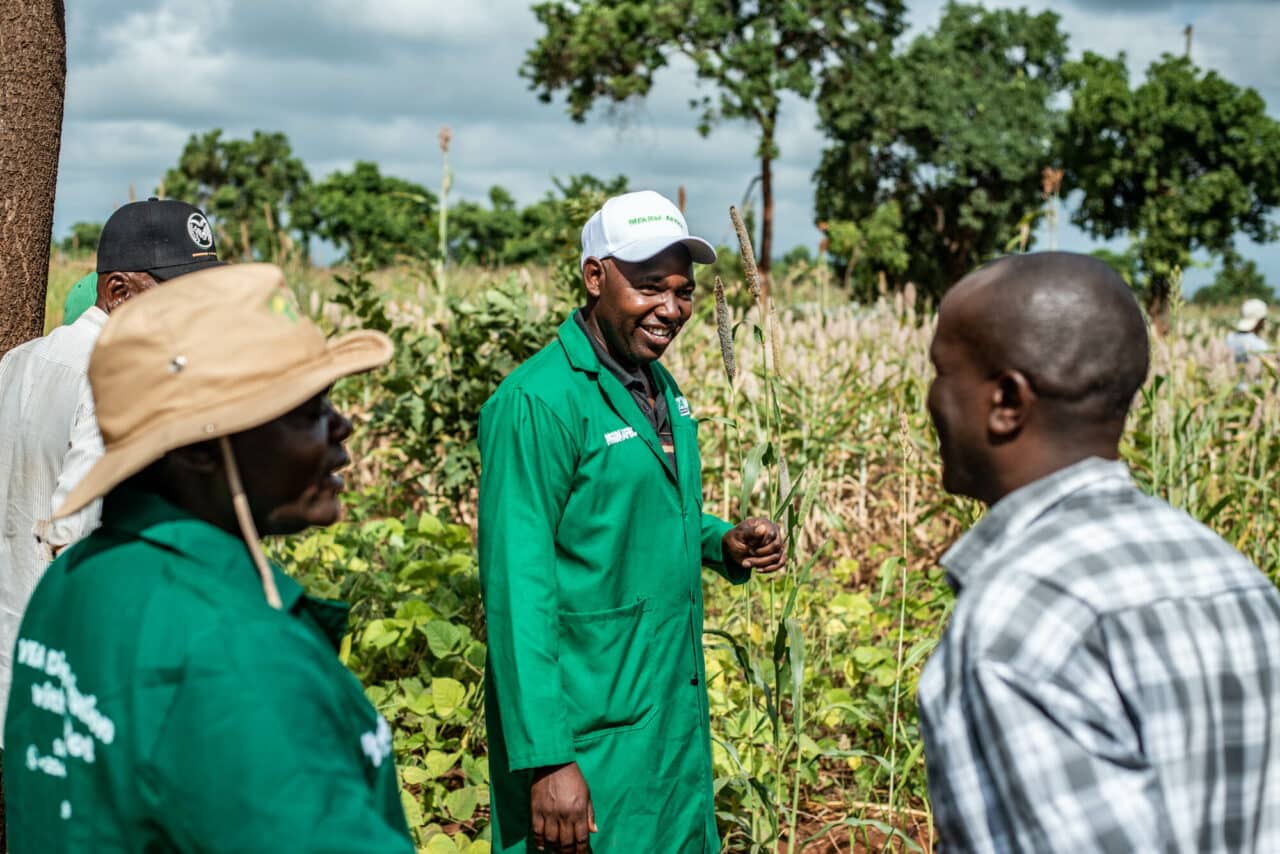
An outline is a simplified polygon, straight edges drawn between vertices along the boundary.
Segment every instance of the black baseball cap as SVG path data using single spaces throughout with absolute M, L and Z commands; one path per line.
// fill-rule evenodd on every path
M 203 212 L 196 207 L 181 201 L 154 198 L 127 204 L 116 210 L 103 226 L 97 250 L 97 272 L 147 272 L 159 281 L 166 281 L 191 272 L 223 264 L 217 257 L 212 228 Z

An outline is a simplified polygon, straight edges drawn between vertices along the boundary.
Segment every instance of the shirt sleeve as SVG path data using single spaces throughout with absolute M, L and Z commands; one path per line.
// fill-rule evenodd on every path
M 1170 830 L 1156 775 L 1141 755 L 1133 729 L 1111 687 L 1113 682 L 1102 664 L 1077 653 L 1059 675 L 1042 679 L 1028 678 L 1003 662 L 980 661 L 965 680 L 959 707 L 969 709 L 972 719 L 963 722 L 984 736 L 975 748 L 984 772 L 974 775 L 955 768 L 957 777 L 991 781 L 991 788 L 980 786 L 982 797 L 963 799 L 970 808 L 1004 812 L 1015 839 L 1007 840 L 1010 849 L 1043 852 L 1121 852 L 1165 850 Z M 985 814 L 957 815 L 960 824 L 976 829 L 989 825 Z
M 49 510 L 50 521 L 40 533 L 43 540 L 56 552 L 82 539 L 98 526 L 101 513 L 101 499 L 97 499 L 73 515 L 60 519 L 52 518 L 67 497 L 104 453 L 102 439 L 97 425 L 94 402 L 87 379 L 83 379 L 67 452 L 62 461 Z
M 157 784 L 157 820 L 178 850 L 208 853 L 304 851 L 308 854 L 412 854 L 414 847 L 405 824 L 389 741 L 384 752 L 364 744 L 377 738 L 379 718 L 330 649 L 281 628 L 274 618 L 270 623 L 248 623 L 193 644 L 194 652 L 160 732 L 141 735 L 156 740 L 149 764 Z M 353 698 L 366 708 L 353 708 Z
M 723 550 L 723 537 L 734 525 L 711 514 L 704 513 L 702 517 L 701 534 L 701 550 L 703 563 L 736 585 L 744 583 L 751 578 L 751 570 L 740 567 L 731 567 L 725 564 Z
M 479 567 L 486 612 L 489 692 L 496 702 L 509 768 L 519 770 L 575 761 L 575 752 L 563 694 L 559 660 L 559 626 L 555 536 L 572 484 L 577 457 L 576 443 L 561 421 L 542 402 L 517 390 L 494 398 L 481 411 L 479 435 L 482 466 L 479 494 Z

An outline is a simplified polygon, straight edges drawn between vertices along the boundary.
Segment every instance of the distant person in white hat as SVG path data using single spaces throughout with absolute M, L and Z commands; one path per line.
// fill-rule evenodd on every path
M 301 315 L 278 267 L 248 263 L 195 273 L 128 304 L 105 325 L 88 367 L 106 452 L 58 509 L 63 517 L 103 497 L 102 526 L 51 564 L 30 600 L 17 641 L 3 765 L 11 854 L 121 854 L 146 851 L 413 854 L 393 760 L 391 731 L 336 654 L 348 617 L 344 604 L 309 598 L 298 583 L 266 561 L 257 536 L 287 534 L 338 520 L 351 423 L 328 402 L 328 390 L 336 379 L 385 364 L 393 349 L 385 335 L 360 329 L 331 340 Z
M 583 227 L 581 268 L 586 304 L 563 322 L 556 339 L 510 375 L 485 405 L 480 415 L 481 474 L 479 520 L 480 573 L 487 618 L 486 712 L 492 792 L 492 841 L 495 852 L 718 852 L 705 667 L 702 652 L 702 567 L 707 565 L 735 583 L 783 568 L 786 548 L 776 523 L 757 517 L 735 525 L 703 512 L 701 470 L 694 409 L 659 361 L 691 315 L 695 291 L 693 264 L 714 262 L 716 252 L 705 240 L 690 235 L 680 209 L 655 191 L 640 191 L 611 198 Z
M 1247 363 L 1253 354 L 1269 352 L 1272 347 L 1260 336 L 1268 310 L 1267 304 L 1262 299 L 1252 298 L 1242 304 L 1240 317 L 1236 322 L 1234 330 L 1228 334 L 1226 342 L 1237 364 Z
M 1242 303 L 1240 316 L 1233 330 L 1226 336 L 1226 343 L 1241 374 L 1239 384 L 1235 387 L 1240 391 L 1248 391 L 1251 386 L 1258 381 L 1259 367 L 1257 356 L 1271 352 L 1272 348 L 1261 335 L 1268 310 L 1267 304 L 1262 299 L 1252 298 Z

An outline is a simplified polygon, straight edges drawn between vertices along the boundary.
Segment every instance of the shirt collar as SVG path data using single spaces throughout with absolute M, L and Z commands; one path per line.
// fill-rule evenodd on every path
M 102 514 L 103 529 L 148 542 L 163 549 L 183 555 L 200 564 L 207 574 L 203 581 L 229 587 L 264 600 L 261 582 L 245 542 L 240 538 L 194 516 L 153 493 L 122 486 L 111 491 L 104 500 Z M 271 563 L 283 610 L 292 612 L 304 597 L 302 586 Z
M 639 386 L 643 391 L 648 389 L 648 381 L 641 367 L 626 368 L 610 355 L 606 346 L 592 335 L 587 325 L 581 308 L 573 313 L 572 317 L 581 331 L 586 337 L 600 365 L 611 373 L 626 387 Z
M 1000 499 L 975 526 L 959 538 L 939 561 L 947 571 L 947 581 L 957 592 L 981 572 L 985 558 L 1005 542 L 1018 535 L 1066 498 L 1086 488 L 1105 481 L 1127 484 L 1131 482 L 1127 467 L 1123 462 L 1090 457 L 1024 486 Z
M 95 305 L 85 310 L 74 322 L 73 325 L 83 324 L 85 326 L 90 326 L 100 331 L 104 327 L 108 317 L 106 313 Z

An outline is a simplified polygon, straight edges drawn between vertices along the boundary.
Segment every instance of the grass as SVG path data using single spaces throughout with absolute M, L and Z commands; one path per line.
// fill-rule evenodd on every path
M 691 320 L 664 360 L 685 390 L 699 419 L 706 505 L 734 515 L 765 512 L 785 519 L 792 559 L 786 578 L 753 580 L 743 592 L 708 576 L 706 584 L 706 651 L 719 819 L 727 851 L 932 850 L 925 770 L 914 697 L 920 671 L 950 611 L 952 597 L 937 568 L 938 555 L 979 516 L 979 507 L 942 491 L 933 435 L 924 404 L 931 373 L 926 355 L 935 320 L 930 308 L 898 293 L 864 306 L 845 302 L 820 268 L 774 284 L 772 317 L 741 282 L 726 281 L 719 301 L 708 281 Z M 1280 405 L 1275 374 L 1266 370 L 1244 392 L 1222 339 L 1228 327 L 1222 315 L 1178 305 L 1167 337 L 1153 341 L 1151 376 L 1135 403 L 1122 449 L 1138 484 L 1207 522 L 1276 580 L 1280 561 Z M 378 271 L 371 280 L 406 322 L 428 325 L 452 321 L 440 315 L 443 297 L 413 268 Z M 334 292 L 333 271 L 298 268 L 289 273 L 305 307 L 337 324 L 344 320 L 328 299 Z M 51 271 L 49 322 L 56 322 L 68 286 L 92 266 L 89 260 L 61 259 Z M 447 292 L 472 295 L 494 279 L 491 271 L 451 270 Z M 550 294 L 546 270 L 513 270 L 531 291 Z M 462 521 L 475 520 L 473 508 L 437 508 Z M 357 468 L 352 477 L 373 477 L 379 467 Z M 727 376 L 724 353 L 733 352 L 735 369 Z M 458 832 L 483 834 L 482 821 Z

